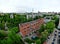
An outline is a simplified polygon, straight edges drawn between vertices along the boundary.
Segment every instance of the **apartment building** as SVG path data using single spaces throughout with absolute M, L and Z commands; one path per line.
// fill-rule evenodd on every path
M 28 36 L 26 35 L 30 34 L 31 30 L 30 27 L 30 23 L 29 22 L 27 23 L 19 24 L 19 26 L 20 32 L 23 37 Z
M 33 21 L 20 24 L 19 25 L 20 33 L 22 36 L 23 37 L 27 37 L 32 35 L 33 33 L 34 35 L 34 31 L 35 33 L 38 29 L 39 31 L 40 26 L 44 23 L 44 19 L 42 18 L 40 19 L 38 19 Z
M 42 13 L 38 12 L 38 13 L 31 12 L 29 13 L 25 13 L 28 20 L 28 18 L 35 18 L 37 16 L 43 16 Z

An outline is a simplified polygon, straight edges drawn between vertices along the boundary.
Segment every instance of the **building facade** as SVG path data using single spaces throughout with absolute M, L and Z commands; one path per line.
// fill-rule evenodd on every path
M 37 31 L 38 29 L 39 31 L 40 26 L 44 23 L 44 19 L 42 18 L 40 19 L 38 19 L 30 22 L 19 24 L 20 33 L 22 36 L 23 37 L 27 37 L 33 35 L 31 34 L 35 34 L 33 33 Z
M 40 12 L 36 13 L 32 12 L 30 13 L 26 13 L 27 20 L 29 18 L 35 18 L 37 16 L 43 16 Z

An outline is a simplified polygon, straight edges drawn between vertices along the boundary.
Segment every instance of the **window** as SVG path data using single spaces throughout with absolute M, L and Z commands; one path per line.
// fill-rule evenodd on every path
M 27 28 L 29 28 L 28 26 Z
M 27 26 L 27 24 L 24 25 Z
M 26 29 L 25 27 L 24 29 Z
M 33 32 L 36 33 L 36 31 Z
M 30 33 L 29 35 L 31 35 Z

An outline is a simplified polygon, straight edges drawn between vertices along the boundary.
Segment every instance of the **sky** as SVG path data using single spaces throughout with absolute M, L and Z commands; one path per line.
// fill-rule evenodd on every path
M 32 12 L 33 9 L 33 12 L 39 12 L 37 11 L 46 12 L 60 12 L 60 0 L 0 0 L 0 12 Z

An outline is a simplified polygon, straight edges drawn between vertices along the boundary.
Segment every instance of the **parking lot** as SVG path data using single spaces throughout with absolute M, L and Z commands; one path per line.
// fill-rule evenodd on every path
M 58 34 L 59 30 L 55 29 L 52 34 L 48 37 L 47 42 L 47 44 L 58 44 L 58 38 L 59 40 Z

